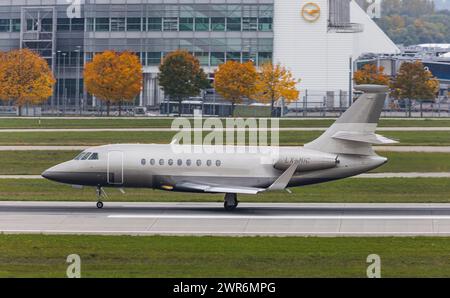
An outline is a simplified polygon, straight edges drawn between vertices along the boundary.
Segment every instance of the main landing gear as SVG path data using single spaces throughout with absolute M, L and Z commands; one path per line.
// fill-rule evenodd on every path
M 225 193 L 224 203 L 224 207 L 226 211 L 231 211 L 235 210 L 238 205 L 237 194 L 233 193 L 227 193 L 226 195 Z
M 102 198 L 108 198 L 107 194 L 106 193 L 101 186 L 97 186 L 96 192 L 97 196 L 97 203 L 96 205 L 98 209 L 102 209 L 104 205 L 102 201 Z

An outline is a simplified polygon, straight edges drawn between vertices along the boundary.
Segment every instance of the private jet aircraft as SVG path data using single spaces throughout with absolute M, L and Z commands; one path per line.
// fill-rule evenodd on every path
M 355 88 L 364 92 L 348 110 L 329 128 L 317 139 L 301 147 L 276 147 L 264 152 L 256 153 L 245 150 L 235 154 L 223 153 L 206 154 L 202 153 L 174 153 L 170 145 L 140 144 L 121 144 L 100 146 L 87 149 L 72 160 L 55 166 L 42 173 L 42 177 L 59 182 L 79 186 L 97 186 L 97 208 L 103 208 L 102 198 L 107 196 L 102 187 L 128 188 L 126 187 L 159 189 L 168 191 L 206 193 L 224 193 L 224 206 L 226 210 L 234 210 L 238 204 L 237 194 L 255 194 L 271 191 L 278 191 L 293 187 L 319 183 L 340 179 L 360 174 L 376 168 L 387 162 L 387 158 L 378 156 L 372 148 L 372 144 L 391 144 L 396 142 L 374 133 L 388 92 L 387 86 L 363 85 Z M 276 149 L 278 153 L 275 160 L 270 152 Z

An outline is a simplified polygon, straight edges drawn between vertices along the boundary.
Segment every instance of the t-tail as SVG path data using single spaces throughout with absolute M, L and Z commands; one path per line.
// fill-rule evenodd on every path
M 376 155 L 373 150 L 372 145 L 390 144 L 397 143 L 397 141 L 391 140 L 375 133 L 383 107 L 389 91 L 388 86 L 374 85 L 360 85 L 355 87 L 356 90 L 364 92 L 339 119 L 318 138 L 303 147 L 329 153 L 342 154 L 369 155 Z

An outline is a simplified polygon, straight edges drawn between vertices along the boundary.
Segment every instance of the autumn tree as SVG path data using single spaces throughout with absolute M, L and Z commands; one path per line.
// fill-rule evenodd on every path
M 252 62 L 242 63 L 234 61 L 229 61 L 219 66 L 215 73 L 214 82 L 215 90 L 225 99 L 231 102 L 232 106 L 232 113 L 234 113 L 235 104 L 242 102 L 244 98 L 249 98 L 255 94 L 256 88 L 257 72 L 255 67 Z
M 367 84 L 384 85 L 389 85 L 389 76 L 385 75 L 384 72 L 384 67 L 380 66 L 381 67 L 378 67 L 374 64 L 365 64 L 362 68 L 354 73 L 354 80 L 357 85 Z
M 136 55 L 127 51 L 120 53 L 113 51 L 105 51 L 104 53 L 95 55 L 92 61 L 86 64 L 84 72 L 84 78 L 87 91 L 92 95 L 107 103 L 107 114 L 109 117 L 110 111 L 110 104 L 116 104 L 119 106 L 119 117 L 121 114 L 121 109 L 123 102 L 131 102 L 140 92 L 142 88 L 143 78 L 143 72 L 141 63 Z
M 292 73 L 284 67 L 279 64 L 274 65 L 270 62 L 262 64 L 256 80 L 255 89 L 255 99 L 263 103 L 271 103 L 271 116 L 275 115 L 274 107 L 275 103 L 281 99 L 283 99 L 287 102 L 291 102 L 297 100 L 300 92 L 296 88 L 296 84 L 300 82 L 294 79 Z
M 184 50 L 177 50 L 170 53 L 164 58 L 162 63 L 159 68 L 160 72 L 158 73 L 159 84 L 166 95 L 178 101 L 179 105 L 178 113 L 181 115 L 182 103 L 183 99 L 192 96 L 196 96 L 200 94 L 201 90 L 209 87 L 209 81 L 206 74 L 202 68 L 201 68 L 199 60 L 188 52 Z
M 34 105 L 42 103 L 52 95 L 53 91 L 53 87 L 56 82 L 47 61 L 34 52 L 28 49 L 20 49 L 11 51 L 0 55 L 0 100 L 13 101 L 18 108 L 20 116 L 21 112 L 21 107 L 30 104 Z
M 434 100 L 439 90 L 439 81 L 434 77 L 430 71 L 425 69 L 423 63 L 419 61 L 413 62 L 405 62 L 402 64 L 396 77 L 391 84 L 391 96 L 398 99 L 408 101 L 409 115 L 411 117 L 411 100 L 418 100 L 422 103 L 423 100 Z

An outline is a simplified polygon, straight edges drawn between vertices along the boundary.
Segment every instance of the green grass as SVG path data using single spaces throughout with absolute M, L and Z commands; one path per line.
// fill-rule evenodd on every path
M 65 161 L 70 160 L 77 155 L 80 151 L 3 151 L 0 155 L 0 163 L 2 166 L 0 169 L 0 175 L 35 175 L 40 174 L 45 170 L 52 166 Z M 373 171 L 378 173 L 385 172 L 450 172 L 450 153 L 425 153 L 413 152 L 409 153 L 385 152 L 379 152 L 379 154 L 389 158 L 389 162 L 383 166 Z
M 366 277 L 367 264 L 366 259 L 369 254 L 378 254 L 381 259 L 381 277 L 450 277 L 449 255 L 450 251 L 450 238 L 363 238 L 241 237 L 177 237 L 85 236 L 4 235 L 0 235 L 0 277 L 65 277 L 67 268 L 66 257 L 71 254 L 78 254 L 81 259 L 81 277 L 171 277 L 175 278 L 190 277 Z
M 86 119 L 65 119 L 43 118 L 0 118 L 0 129 L 3 128 L 144 128 L 159 128 L 171 126 L 172 118 L 164 119 L 159 118 L 157 119 L 146 118 L 128 119 L 121 118 L 107 119 L 98 118 Z M 417 120 L 407 119 L 401 120 L 383 119 L 379 122 L 381 127 L 435 127 L 450 126 L 450 119 L 433 119 Z M 280 120 L 280 127 L 328 127 L 335 121 L 332 119 L 301 119 L 299 120 Z
M 411 178 L 367 179 L 355 178 L 322 184 L 300 187 L 291 189 L 293 193 L 268 192 L 256 196 L 248 195 L 238 196 L 242 202 L 313 202 L 322 203 L 326 202 L 349 203 L 450 203 L 450 184 L 448 179 L 442 178 Z M 56 183 L 41 179 L 0 179 L 0 201 L 95 201 L 95 190 L 91 187 L 86 187 L 82 189 L 75 189 L 70 186 Z M 126 194 L 122 194 L 116 189 L 106 188 L 109 198 L 105 201 L 107 206 L 107 201 L 154 202 L 223 202 L 223 194 L 191 194 L 145 189 L 126 189 Z
M 84 145 L 89 146 L 119 143 L 156 143 L 165 144 L 170 143 L 176 132 L 138 132 L 115 131 L 111 132 L 6 132 L 0 133 L 0 145 Z M 401 141 L 399 145 L 417 145 L 440 146 L 446 146 L 450 145 L 450 132 L 444 131 L 419 132 L 411 131 L 390 131 L 388 132 L 382 132 L 384 136 Z M 288 145 L 293 146 L 298 145 L 302 145 L 318 137 L 322 133 L 318 131 L 281 131 L 279 139 L 280 145 Z M 207 135 L 206 131 L 203 135 Z M 268 140 L 270 141 L 270 135 Z

